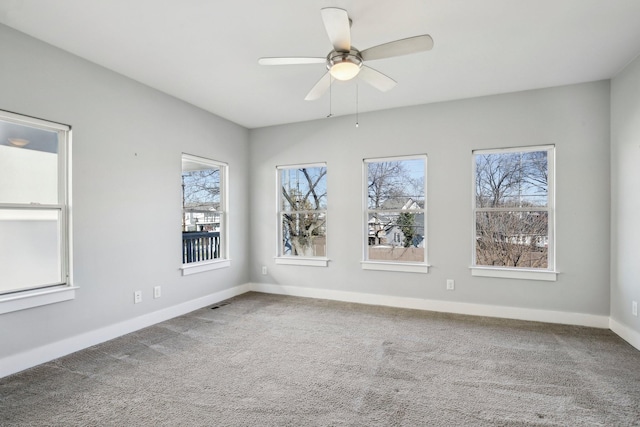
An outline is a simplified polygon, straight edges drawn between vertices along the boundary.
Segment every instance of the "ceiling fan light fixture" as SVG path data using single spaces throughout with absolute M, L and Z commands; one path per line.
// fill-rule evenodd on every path
M 348 52 L 339 52 L 333 51 L 328 55 L 327 62 L 327 67 L 332 77 L 338 80 L 345 81 L 350 80 L 356 77 L 360 71 L 362 64 L 362 59 L 357 50 L 352 49 Z
M 13 146 L 22 148 L 30 143 L 30 141 L 25 139 L 19 138 L 8 138 L 9 143 Z
M 353 63 L 348 61 L 344 61 L 333 65 L 330 70 L 331 76 L 338 80 L 346 81 L 356 77 L 360 70 L 359 66 Z
M 325 58 L 313 57 L 287 57 L 259 58 L 258 63 L 262 65 L 288 65 L 325 63 L 327 70 L 312 88 L 304 99 L 310 101 L 320 98 L 326 91 L 330 89 L 334 80 L 349 81 L 358 76 L 361 80 L 382 92 L 390 90 L 397 84 L 395 80 L 368 66 L 363 67 L 364 61 L 389 58 L 430 50 L 433 46 L 433 39 L 427 34 L 420 35 L 392 41 L 368 48 L 362 51 L 355 48 L 351 43 L 351 27 L 352 21 L 345 9 L 334 7 L 326 7 L 321 9 L 321 17 L 333 48 Z

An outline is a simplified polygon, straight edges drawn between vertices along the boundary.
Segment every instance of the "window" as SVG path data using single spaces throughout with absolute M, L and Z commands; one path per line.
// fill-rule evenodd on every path
M 67 126 L 0 111 L 0 237 L 0 313 L 67 300 L 74 297 L 74 292 L 70 285 L 69 214 L 69 174 L 70 128 Z
M 328 262 L 326 255 L 327 188 L 326 184 L 327 174 L 326 164 L 313 164 L 296 166 L 278 167 L 278 229 L 279 233 L 278 256 L 275 263 L 321 266 L 326 266 Z
M 186 154 L 182 154 L 182 270 L 184 275 L 230 266 L 227 251 L 226 189 L 227 175 L 227 164 Z
M 365 202 L 364 223 L 365 234 L 363 268 L 367 269 L 418 272 L 428 272 L 426 261 L 426 187 L 425 183 L 426 171 L 426 155 L 417 156 L 374 159 L 364 159 Z
M 474 183 L 475 195 L 473 202 L 474 247 L 472 273 L 478 275 L 546 280 L 555 280 L 554 263 L 554 198 L 553 194 L 554 170 L 554 148 L 550 146 L 495 150 L 481 150 L 473 152 Z

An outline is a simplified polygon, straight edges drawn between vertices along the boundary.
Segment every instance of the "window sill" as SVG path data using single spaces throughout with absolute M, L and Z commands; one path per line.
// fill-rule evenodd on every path
M 223 260 L 206 261 L 195 263 L 188 264 L 184 264 L 180 267 L 183 276 L 214 270 L 230 267 L 230 259 L 221 259 Z
M 545 281 L 556 281 L 558 272 L 554 271 L 544 270 L 511 269 L 505 268 L 480 267 L 470 267 L 472 276 L 483 277 L 504 278 Z
M 304 257 L 275 257 L 275 264 L 286 265 L 299 265 L 304 266 L 327 267 L 330 259 L 321 257 L 314 258 Z
M 404 272 L 421 273 L 425 274 L 429 272 L 429 265 L 421 263 L 405 263 L 383 262 L 366 261 L 362 261 L 361 264 L 363 270 L 391 271 L 396 272 Z
M 43 289 L 14 293 L 0 296 L 0 314 L 3 314 L 26 309 L 42 306 L 75 299 L 75 291 L 78 287 L 66 286 L 64 287 Z

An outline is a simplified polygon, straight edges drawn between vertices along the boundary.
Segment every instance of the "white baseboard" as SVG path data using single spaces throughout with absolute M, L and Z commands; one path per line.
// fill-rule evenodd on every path
M 91 331 L 18 354 L 6 357 L 0 360 L 0 378 L 38 365 L 72 353 L 158 323 L 247 292 L 251 290 L 250 284 L 244 284 L 227 289 L 190 301 L 173 306 L 99 329 Z
M 616 321 L 611 317 L 609 321 L 609 326 L 611 330 L 634 347 L 640 351 L 640 333 L 635 331 L 628 327 Z
M 579 313 L 509 307 L 445 301 L 362 293 L 339 291 L 315 288 L 309 288 L 258 283 L 252 283 L 251 290 L 258 292 L 315 298 L 384 306 L 461 314 L 523 320 L 572 325 L 609 329 L 609 317 Z
M 250 291 L 366 304 L 451 313 L 574 325 L 610 329 L 640 351 L 640 334 L 608 317 L 589 314 L 475 304 L 373 294 L 369 294 L 313 288 L 256 283 L 248 283 L 211 294 L 200 298 L 99 329 L 0 359 L 0 378 L 92 346 L 224 300 Z

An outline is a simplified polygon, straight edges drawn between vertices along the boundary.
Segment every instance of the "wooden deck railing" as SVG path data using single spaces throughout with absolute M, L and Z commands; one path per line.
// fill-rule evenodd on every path
M 183 264 L 209 260 L 220 258 L 220 232 L 182 232 L 183 250 Z

